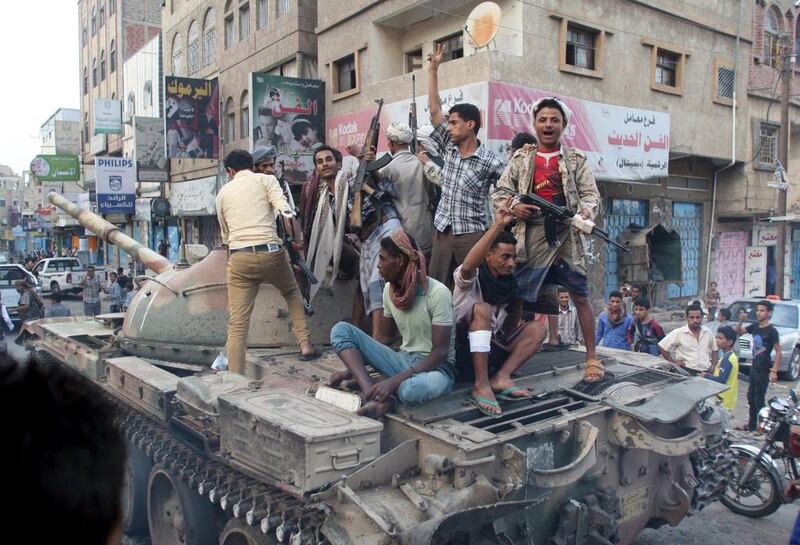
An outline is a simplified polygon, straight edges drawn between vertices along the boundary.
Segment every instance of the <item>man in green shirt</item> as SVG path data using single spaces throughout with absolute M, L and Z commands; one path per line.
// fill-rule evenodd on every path
M 361 390 L 365 404 L 358 412 L 377 419 L 391 409 L 395 393 L 401 402 L 412 405 L 423 403 L 451 391 L 454 383 L 454 366 L 455 358 L 452 295 L 445 285 L 428 276 L 424 257 L 410 237 L 401 228 L 382 240 L 378 268 L 386 283 L 383 293 L 385 319 L 380 321 L 377 334 L 374 339 L 352 324 L 340 321 L 331 330 L 331 343 L 347 368 L 346 372 L 333 374 L 329 382 L 334 386 L 350 376 L 355 380 Z M 365 369 L 367 363 L 389 378 L 375 384 Z M 398 332 L 402 340 L 400 350 L 396 352 L 390 346 Z

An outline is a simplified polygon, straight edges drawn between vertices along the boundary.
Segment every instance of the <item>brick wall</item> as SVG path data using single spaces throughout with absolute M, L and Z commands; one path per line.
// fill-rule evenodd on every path
M 797 37 L 796 29 L 800 11 L 793 9 L 793 2 L 764 2 L 758 1 L 754 3 L 752 35 L 753 35 L 752 57 L 748 77 L 748 89 L 755 92 L 766 95 L 772 95 L 777 81 L 779 70 L 768 65 L 769 61 L 764 51 L 764 23 L 769 9 L 775 13 L 780 32 L 787 31 L 791 34 L 790 43 L 793 48 Z M 796 94 L 800 88 L 800 75 L 796 70 L 792 77 L 792 94 Z M 781 89 L 776 89 L 775 94 L 779 94 Z

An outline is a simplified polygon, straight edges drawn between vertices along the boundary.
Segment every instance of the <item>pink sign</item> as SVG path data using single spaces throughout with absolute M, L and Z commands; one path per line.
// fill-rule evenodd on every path
M 714 274 L 710 280 L 718 282 L 718 289 L 724 302 L 729 303 L 744 295 L 744 275 L 745 251 L 749 241 L 749 233 L 745 231 L 737 231 L 735 232 L 726 232 L 718 234 L 718 245 L 714 262 Z
M 339 149 L 343 153 L 347 153 L 347 146 L 354 144 L 360 149 L 364 144 L 366 136 L 370 126 L 371 120 L 378 108 L 338 116 L 330 117 L 326 120 L 327 133 L 326 144 Z M 381 117 L 381 135 L 379 141 L 379 152 L 387 151 L 388 149 L 385 137 L 383 133 L 386 126 L 391 122 L 384 108 Z

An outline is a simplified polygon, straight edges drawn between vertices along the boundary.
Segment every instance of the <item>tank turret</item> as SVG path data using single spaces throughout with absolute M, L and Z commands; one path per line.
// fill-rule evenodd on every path
M 55 192 L 50 192 L 49 201 L 76 219 L 80 224 L 139 260 L 157 276 L 138 279 L 144 282 L 128 308 L 118 340 L 123 350 L 129 354 L 161 360 L 198 364 L 210 364 L 225 344 L 227 336 L 228 309 L 226 271 L 228 253 L 224 247 L 212 249 L 205 258 L 188 268 L 177 268 L 167 259 L 121 232 L 118 228 L 99 216 L 74 204 Z M 263 284 L 258 291 L 248 334 L 248 347 L 286 347 L 289 352 L 296 346 L 284 300 L 272 285 Z M 307 318 L 312 334 L 312 342 L 324 344 L 329 342 L 329 332 L 334 324 L 349 315 L 354 287 L 354 281 L 338 283 L 335 290 L 321 289 L 313 299 L 314 315 Z

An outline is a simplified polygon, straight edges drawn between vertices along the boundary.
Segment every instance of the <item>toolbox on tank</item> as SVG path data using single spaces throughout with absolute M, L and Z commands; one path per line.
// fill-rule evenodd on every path
M 163 421 L 167 420 L 172 416 L 174 408 L 172 400 L 176 392 L 178 377 L 146 361 L 136 357 L 121 357 L 107 360 L 107 382 L 109 387 L 116 391 L 134 405 Z
M 222 453 L 230 458 L 233 463 L 292 485 L 305 493 L 338 480 L 344 475 L 380 456 L 380 436 L 383 426 L 380 422 L 350 413 L 309 396 L 284 390 L 271 390 L 226 395 L 219 397 L 220 427 L 220 444 Z

